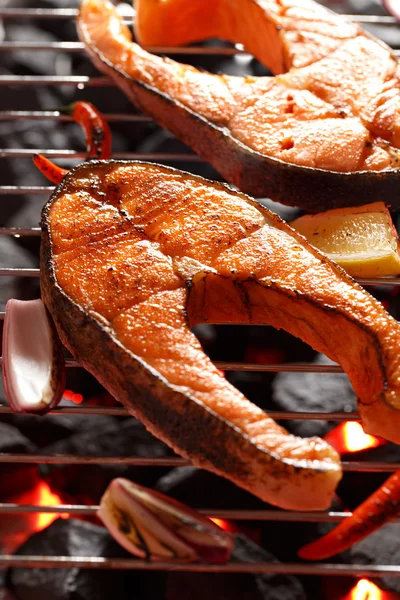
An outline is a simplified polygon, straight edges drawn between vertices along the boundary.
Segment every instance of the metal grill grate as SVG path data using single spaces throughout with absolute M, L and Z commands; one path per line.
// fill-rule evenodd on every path
M 321 563 L 316 564 L 238 563 L 223 565 L 193 564 L 185 565 L 168 562 L 154 564 L 136 559 L 113 559 L 93 557 L 70 557 L 16 556 L 0 555 L 0 567 L 9 566 L 61 568 L 75 567 L 98 569 L 166 570 L 200 572 L 271 573 L 282 574 L 372 577 L 400 577 L 400 566 L 384 565 L 371 566 Z M 0 454 L 0 463 L 131 465 L 146 467 L 168 466 L 172 467 L 188 465 L 187 461 L 181 458 L 99 457 L 93 456 Z M 200 513 L 211 517 L 234 520 L 304 522 L 339 522 L 350 516 L 351 512 L 289 512 L 281 510 L 221 510 L 203 509 Z M 108 77 L 0 75 L 0 86 L 70 86 L 79 89 L 86 87 L 114 87 L 113 82 Z M 218 361 L 215 366 L 223 370 L 274 372 L 284 371 L 293 372 L 340 373 L 342 369 L 338 365 L 294 364 L 258 364 L 223 362 Z M 94 515 L 98 506 L 74 505 L 39 506 L 0 503 L 0 515 L 15 515 L 23 513 L 51 513 L 77 515 Z M 70 53 L 83 52 L 83 44 L 75 41 L 41 43 L 25 42 L 0 42 L 0 52 L 16 51 Z M 0 19 L 50 19 L 75 19 L 77 9 L 24 9 L 0 8 Z M 238 45 L 234 47 L 148 48 L 151 52 L 160 54 L 229 57 L 239 54 L 246 55 L 242 47 Z M 269 416 L 277 420 L 299 419 L 303 420 L 358 421 L 357 413 L 294 412 L 268 411 Z M 0 149 L 0 158 L 28 158 L 39 152 L 48 156 L 75 159 L 85 158 L 85 153 L 67 150 L 21 148 L 17 149 Z M 41 120 L 72 121 L 71 117 L 52 111 L 0 111 L 0 120 L 9 122 Z M 195 154 L 173 154 L 124 152 L 113 154 L 114 158 L 152 161 L 197 162 L 203 160 Z M 50 414 L 90 416 L 94 415 L 127 416 L 127 411 L 123 408 L 77 406 L 55 408 Z M 400 464 L 394 463 L 352 461 L 343 463 L 343 471 L 374 472 L 390 472 L 400 469 Z M 20 186 L 0 185 L 0 195 L 6 196 L 31 194 L 47 196 L 54 188 L 50 186 Z M 392 17 L 369 15 L 348 15 L 352 20 L 362 24 L 392 27 L 398 25 Z M 105 115 L 110 122 L 152 123 L 152 118 L 139 114 L 118 113 Z M 40 228 L 0 227 L 0 236 L 40 236 Z M 39 277 L 39 269 L 0 268 L 0 276 Z M 364 286 L 400 286 L 400 278 L 359 279 Z M 12 413 L 8 407 L 0 405 L 0 414 Z M 77 361 L 67 360 L 67 366 L 79 368 Z M 132 12 L 126 14 L 127 18 L 132 17 Z M 0 320 L 4 318 L 4 313 L 0 313 Z M 394 52 L 400 57 L 400 50 Z M 400 518 L 392 521 L 400 523 Z

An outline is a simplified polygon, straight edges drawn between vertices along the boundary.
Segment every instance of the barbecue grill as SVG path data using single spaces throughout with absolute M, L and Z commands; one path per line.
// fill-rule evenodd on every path
M 94 569 L 163 570 L 168 571 L 258 573 L 368 577 L 400 577 L 400 566 L 382 564 L 369 566 L 332 563 L 229 563 L 225 565 L 193 564 L 177 564 L 173 562 L 153 563 L 135 559 L 116 559 L 100 557 L 40 556 L 16 556 L 0 555 L 0 567 L 11 566 L 60 568 L 75 567 Z M 182 458 L 97 457 L 93 456 L 25 454 L 0 454 L 0 463 L 66 464 L 73 465 L 87 464 L 132 465 L 148 469 L 157 466 L 180 466 L 189 464 Z M 221 510 L 203 509 L 202 513 L 211 517 L 231 520 L 305 522 L 338 522 L 350 516 L 349 512 L 288 512 L 281 510 Z M 53 76 L 13 75 L 0 75 L 0 86 L 14 86 L 22 97 L 27 86 L 59 86 L 61 94 L 64 85 L 78 90 L 89 87 L 112 88 L 113 84 L 107 77 L 78 75 Z M 225 371 L 294 372 L 316 372 L 321 374 L 342 372 L 340 366 L 311 364 L 257 364 L 216 361 L 217 367 Z M 41 21 L 73 20 L 77 13 L 75 8 L 46 9 L 0 8 L 0 17 L 6 23 L 24 20 Z M 83 53 L 83 44 L 77 41 L 37 42 L 27 40 L 23 42 L 0 42 L 0 53 L 18 51 L 64 53 Z M 92 515 L 98 510 L 96 506 L 69 504 L 53 506 L 40 506 L 0 503 L 0 514 L 13 516 L 23 513 L 54 513 L 74 515 Z M 152 52 L 183 57 L 203 56 L 232 58 L 237 55 L 247 56 L 242 47 L 214 46 L 193 46 L 189 48 L 150 48 Z M 184 153 L 140 153 L 125 151 L 113 154 L 115 159 L 133 159 L 172 163 L 178 166 L 182 162 L 195 164 L 203 161 L 197 155 Z M 70 117 L 62 115 L 56 111 L 36 111 L 27 106 L 24 110 L 7 110 L 0 113 L 0 121 L 7 121 L 14 126 L 21 121 L 45 120 L 70 121 Z M 57 150 L 49 148 L 0 149 L 0 158 L 23 159 L 40 152 L 50 157 L 66 159 L 85 159 L 85 153 L 71 150 Z M 304 420 L 357 421 L 358 415 L 354 413 L 299 412 L 269 411 L 271 417 L 280 421 L 298 419 Z M 127 412 L 122 408 L 98 406 L 61 406 L 50 412 L 60 415 L 78 415 L 84 418 L 89 415 L 126 416 Z M 40 195 L 44 203 L 53 187 L 46 185 L 28 186 L 22 185 L 0 185 L 1 202 L 12 202 L 12 197 L 24 195 Z M 343 465 L 344 471 L 392 472 L 400 468 L 400 463 L 346 461 Z M 391 16 L 352 15 L 352 19 L 367 26 L 393 27 L 397 24 Z M 110 123 L 151 123 L 151 118 L 133 112 L 106 114 Z M 1 227 L 0 236 L 37 237 L 41 234 L 39 227 Z M 39 277 L 39 268 L 17 268 L 11 264 L 0 270 L 0 277 Z M 359 280 L 364 286 L 400 286 L 400 278 Z M 74 369 L 81 368 L 74 360 L 67 360 L 67 367 Z M 12 412 L 5 406 L 0 406 L 0 415 Z M 129 11 L 126 15 L 128 20 L 133 14 Z

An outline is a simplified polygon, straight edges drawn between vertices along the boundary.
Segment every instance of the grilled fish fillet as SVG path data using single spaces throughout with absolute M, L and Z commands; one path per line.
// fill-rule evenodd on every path
M 108 161 L 81 165 L 68 174 L 44 208 L 42 218 L 41 286 L 43 299 L 54 319 L 61 338 L 79 362 L 156 435 L 196 465 L 223 475 L 266 501 L 285 508 L 312 510 L 327 507 L 342 473 L 337 453 L 319 438 L 303 439 L 290 435 L 228 383 L 204 353 L 190 328 L 201 322 L 270 324 L 289 331 L 340 363 L 349 376 L 361 402 L 359 407 L 368 431 L 400 442 L 399 381 L 399 326 L 380 305 L 337 266 L 311 246 L 278 217 L 248 197 L 225 186 L 173 169 L 144 163 Z
M 363 32 L 360 28 L 310 0 L 284 1 L 279 0 L 231 2 L 219 0 L 207 8 L 211 18 L 203 23 L 210 36 L 219 33 L 223 37 L 242 41 L 276 73 L 289 72 L 273 77 L 236 77 L 206 73 L 166 58 L 152 55 L 133 42 L 131 34 L 111 3 L 101 0 L 83 0 L 78 21 L 79 34 L 98 68 L 112 77 L 137 106 L 179 137 L 216 167 L 227 179 L 244 191 L 264 195 L 313 210 L 386 199 L 396 204 L 400 185 L 399 155 L 400 139 L 400 70 L 397 60 L 388 47 Z M 180 18 L 186 17 L 194 38 L 199 34 L 195 22 L 205 3 L 191 2 Z M 167 10 L 177 0 L 167 0 L 159 10 Z

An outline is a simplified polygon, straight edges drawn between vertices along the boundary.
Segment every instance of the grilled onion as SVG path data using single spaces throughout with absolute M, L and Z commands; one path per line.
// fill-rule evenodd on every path
M 7 302 L 4 322 L 3 337 L 3 348 L 2 369 L 5 393 L 9 404 L 14 412 L 42 414 L 55 407 L 61 400 L 65 385 L 65 362 L 63 356 L 61 343 L 47 310 L 41 300 L 23 301 L 12 299 Z
M 116 541 L 128 551 L 141 558 L 152 560 L 176 560 L 180 562 L 191 562 L 202 560 L 211 563 L 224 563 L 229 559 L 233 546 L 232 536 L 195 511 L 175 500 L 122 478 L 112 480 L 101 500 L 100 508 L 97 514 Z

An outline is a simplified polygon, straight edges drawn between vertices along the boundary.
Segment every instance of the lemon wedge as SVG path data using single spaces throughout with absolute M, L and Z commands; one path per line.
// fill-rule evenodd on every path
M 326 254 L 333 260 L 345 269 L 351 276 L 360 278 L 392 276 L 400 274 L 399 238 L 388 210 L 382 201 L 362 206 L 339 209 L 335 209 L 314 215 L 306 215 L 297 219 L 289 224 L 306 238 L 311 244 Z

